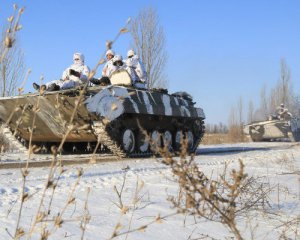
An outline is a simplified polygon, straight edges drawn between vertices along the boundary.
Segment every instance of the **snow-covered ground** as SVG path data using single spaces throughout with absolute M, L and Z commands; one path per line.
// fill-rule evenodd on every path
M 147 228 L 117 237 L 119 239 L 229 239 L 234 236 L 224 225 L 201 218 L 188 217 L 178 214 L 167 199 L 178 194 L 178 186 L 169 167 L 161 163 L 161 159 L 149 158 L 91 164 L 73 165 L 64 167 L 66 171 L 61 175 L 52 198 L 52 189 L 47 190 L 41 207 L 42 211 L 47 211 L 51 199 L 50 215 L 42 223 L 38 223 L 30 239 L 40 239 L 41 228 L 47 228 L 50 232 L 49 239 L 110 239 L 116 226 L 119 233 L 138 228 L 153 221 Z M 222 145 L 201 146 L 197 152 L 196 161 L 203 172 L 208 176 L 222 174 L 225 165 L 229 164 L 229 168 L 238 168 L 238 160 L 241 159 L 245 165 L 245 170 L 249 176 L 260 177 L 273 188 L 268 197 L 270 214 L 250 211 L 248 217 L 238 217 L 238 228 L 245 239 L 279 239 L 280 235 L 285 234 L 292 239 L 300 239 L 300 223 L 298 218 L 298 225 L 288 223 L 298 217 L 300 213 L 300 145 L 282 142 L 272 143 L 250 143 Z M 21 169 L 3 169 L 0 164 L 0 239 L 10 239 L 10 235 L 14 235 L 19 214 L 23 180 Z M 49 166 L 39 168 L 31 168 L 27 177 L 24 188 L 29 197 L 24 203 L 21 213 L 19 225 L 27 235 L 41 203 L 41 198 L 49 172 Z M 25 161 L 27 156 L 9 153 L 1 156 L 1 163 L 21 161 Z M 61 228 L 57 228 L 54 224 L 53 218 L 63 211 Z M 120 206 L 120 200 L 114 188 L 120 191 L 124 182 L 124 187 L 121 195 L 123 210 Z M 34 155 L 34 161 L 41 160 L 52 157 Z M 79 168 L 83 168 L 83 173 L 77 185 Z M 157 216 L 168 216 L 164 219 L 156 221 Z M 70 194 L 75 197 L 75 201 L 68 201 Z M 86 222 L 86 226 L 83 231 L 80 224 Z M 90 216 L 89 221 L 84 221 L 84 216 Z M 134 201 L 136 192 L 139 201 Z M 56 179 L 60 174 L 56 171 Z M 26 234 L 22 239 L 27 239 Z M 127 207 L 128 211 L 124 214 Z

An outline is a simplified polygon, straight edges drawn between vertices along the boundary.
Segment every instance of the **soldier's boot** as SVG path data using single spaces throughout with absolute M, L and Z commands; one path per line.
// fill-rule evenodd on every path
M 107 77 L 101 77 L 100 79 L 94 78 L 90 79 L 90 82 L 96 85 L 105 85 L 103 86 L 111 84 L 110 81 L 111 80 Z
M 107 77 L 101 77 L 100 81 L 99 79 L 101 85 L 104 86 L 112 84 L 111 83 L 109 78 Z
M 33 83 L 33 88 L 36 90 L 40 90 L 40 85 L 36 84 L 38 83 Z
M 95 78 L 92 78 L 91 80 L 90 78 L 90 82 L 96 85 L 99 85 L 100 83 L 100 79 Z
M 60 88 L 57 84 L 53 83 L 49 85 L 46 90 L 49 91 L 56 91 L 60 90 Z
M 41 85 L 41 86 L 35 83 L 33 83 L 33 87 L 34 89 L 39 91 L 40 90 L 45 91 L 46 89 L 46 85 Z

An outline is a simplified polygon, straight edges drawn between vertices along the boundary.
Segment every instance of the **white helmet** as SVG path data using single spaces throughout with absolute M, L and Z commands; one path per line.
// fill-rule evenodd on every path
M 83 63 L 84 61 L 84 55 L 81 53 L 77 53 L 79 52 L 73 54 L 73 60 L 77 59 L 81 60 L 79 61 Z
M 123 64 L 123 59 L 121 55 L 115 55 L 112 61 L 113 63 L 113 65 L 118 66 L 122 66 Z
M 113 59 L 113 62 L 120 61 L 124 60 L 123 59 L 121 55 L 115 55 Z
M 127 57 L 130 57 L 135 55 L 135 54 L 134 50 L 130 49 L 127 53 Z
M 107 49 L 106 56 L 108 55 L 110 55 L 114 56 L 115 54 L 113 50 L 109 49 L 108 51 Z

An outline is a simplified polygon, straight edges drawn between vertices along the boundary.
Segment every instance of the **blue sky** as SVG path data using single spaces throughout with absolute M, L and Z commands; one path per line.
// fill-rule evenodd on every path
M 187 91 L 192 95 L 198 106 L 203 108 L 207 118 L 206 123 L 227 123 L 231 107 L 236 105 L 241 96 L 243 100 L 246 114 L 249 101 L 251 100 L 258 105 L 260 89 L 265 85 L 269 89 L 275 86 L 280 74 L 280 59 L 285 58 L 287 64 L 291 71 L 291 79 L 296 93 L 300 94 L 300 1 L 292 0 L 269 0 L 261 1 L 257 0 L 245 1 L 231 0 L 223 1 L 219 0 L 152 1 L 133 0 L 129 1 L 73 0 L 54 0 L 50 1 L 30 0 L 16 1 L 2 0 L 0 8 L 0 21 L 1 27 L 12 12 L 12 3 L 27 7 L 21 21 L 23 28 L 19 34 L 21 46 L 25 53 L 26 67 L 33 69 L 26 87 L 26 91 L 33 91 L 32 83 L 38 81 L 42 74 L 46 81 L 60 78 L 62 71 L 72 63 L 72 55 L 75 51 L 84 53 L 87 65 L 92 69 L 105 49 L 106 40 L 114 38 L 117 32 L 124 24 L 128 17 L 135 17 L 144 8 L 150 6 L 157 10 L 160 23 L 164 27 L 166 38 L 166 49 L 169 55 L 166 71 L 168 78 L 168 87 L 170 92 L 181 91 Z M 130 46 L 130 35 L 123 35 L 114 46 L 115 51 L 124 56 Z

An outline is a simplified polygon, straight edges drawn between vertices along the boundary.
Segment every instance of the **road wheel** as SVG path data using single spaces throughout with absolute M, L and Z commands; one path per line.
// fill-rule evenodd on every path
M 176 132 L 175 136 L 174 147 L 175 151 L 180 151 L 181 147 L 181 143 L 183 142 L 184 137 L 183 132 L 179 130 L 179 131 Z
M 172 145 L 172 136 L 171 132 L 167 130 L 167 131 L 164 132 L 163 139 L 164 146 L 168 146 L 167 147 L 170 152 L 173 150 Z
M 122 147 L 123 149 L 126 153 L 130 153 L 134 152 L 135 148 L 136 139 L 135 138 L 134 132 L 130 129 L 126 129 L 123 131 L 122 138 Z
M 189 131 L 186 133 L 188 142 L 188 147 L 189 151 L 193 150 L 195 142 L 194 144 L 194 136 L 192 132 L 193 131 Z
M 149 137 L 144 134 L 143 132 L 139 131 L 137 138 L 137 147 L 140 152 L 144 153 L 148 151 L 149 149 Z
M 151 135 L 151 149 L 154 153 L 158 153 L 159 151 L 162 147 L 161 134 L 156 130 L 154 130 Z

